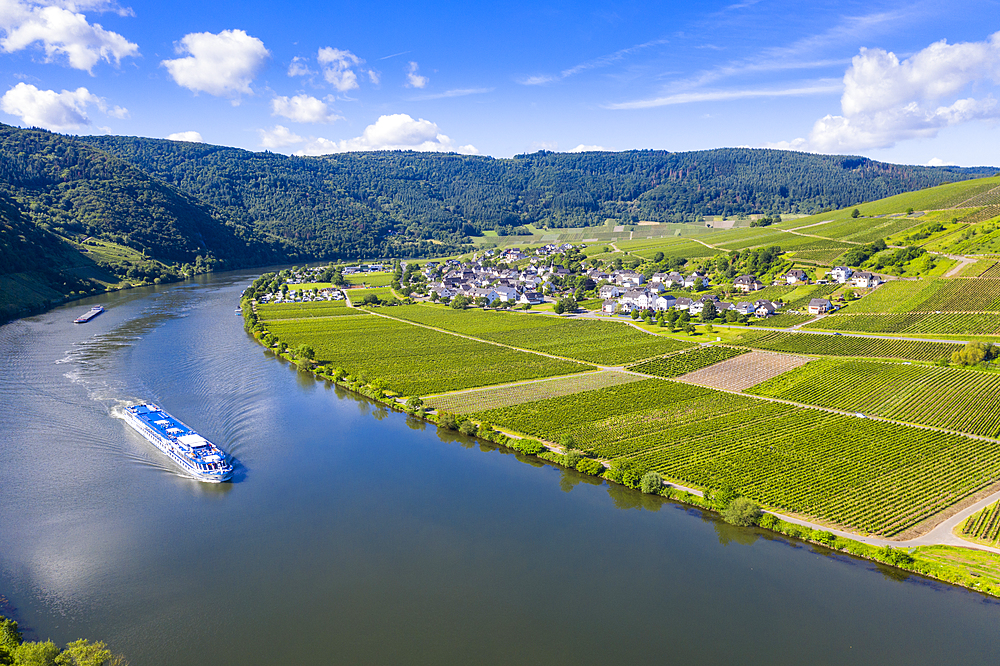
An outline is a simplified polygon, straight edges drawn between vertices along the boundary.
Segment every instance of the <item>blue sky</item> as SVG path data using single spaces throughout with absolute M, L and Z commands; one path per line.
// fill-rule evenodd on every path
M 387 148 L 457 151 L 502 156 L 538 150 L 635 149 L 695 150 L 726 146 L 779 147 L 818 152 L 860 154 L 891 162 L 921 164 L 1000 165 L 1000 2 L 771 2 L 764 0 L 732 3 L 648 2 L 359 3 L 187 1 L 114 3 L 108 0 L 0 0 L 0 121 L 77 134 L 105 133 L 190 139 L 251 149 L 306 154 Z

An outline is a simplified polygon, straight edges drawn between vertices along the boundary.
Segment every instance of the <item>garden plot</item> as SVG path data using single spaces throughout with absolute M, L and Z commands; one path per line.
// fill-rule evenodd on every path
M 810 359 L 805 357 L 754 351 L 678 377 L 678 381 L 729 391 L 742 391 L 760 383 L 806 364 Z

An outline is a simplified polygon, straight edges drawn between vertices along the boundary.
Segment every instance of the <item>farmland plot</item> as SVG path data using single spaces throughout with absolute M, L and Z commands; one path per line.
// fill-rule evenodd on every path
M 850 527 L 886 535 L 896 534 L 994 480 L 1000 472 L 1000 447 L 985 440 L 840 415 L 804 407 L 759 401 L 749 397 L 656 379 L 476 413 L 472 417 L 555 442 L 563 435 L 572 435 L 579 446 L 597 456 L 626 464 L 638 473 L 653 469 L 680 483 L 703 487 L 728 485 L 752 499 L 784 511 L 820 516 Z
M 796 332 L 791 333 L 764 331 L 751 331 L 741 335 L 733 344 L 759 349 L 796 354 L 856 357 L 887 358 L 922 361 L 933 361 L 943 358 L 949 358 L 954 351 L 961 349 L 962 345 L 927 341 L 900 340 L 854 336 L 839 336 Z
M 811 359 L 804 357 L 753 351 L 687 374 L 680 378 L 680 381 L 730 391 L 741 391 L 793 369 L 808 363 Z
M 680 376 L 715 364 L 748 352 L 749 350 L 723 346 L 708 346 L 670 355 L 662 358 L 653 359 L 628 367 L 632 371 L 667 378 Z

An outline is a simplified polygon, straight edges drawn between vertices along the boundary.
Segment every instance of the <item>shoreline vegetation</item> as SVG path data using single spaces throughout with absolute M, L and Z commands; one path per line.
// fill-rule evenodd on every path
M 404 396 L 391 391 L 384 379 L 349 374 L 344 369 L 315 364 L 315 350 L 303 343 L 294 347 L 273 339 L 264 321 L 259 319 L 254 301 L 245 297 L 241 302 L 246 331 L 269 352 L 321 380 L 448 431 L 459 433 L 509 450 L 520 456 L 525 456 L 556 465 L 652 496 L 687 505 L 717 514 L 727 523 L 747 528 L 759 528 L 832 551 L 846 554 L 995 597 L 1000 597 L 1000 556 L 990 552 L 946 545 L 903 547 L 874 545 L 783 519 L 727 486 L 700 491 L 669 481 L 657 472 L 638 473 L 615 461 L 598 460 L 579 451 L 572 437 L 565 437 L 559 442 L 547 441 L 459 414 L 432 409 L 418 395 Z M 374 316 L 366 310 L 351 308 L 360 316 Z
M 5 666 L 128 666 L 128 662 L 122 655 L 114 654 L 105 643 L 100 641 L 92 642 L 87 639 L 80 639 L 70 642 L 61 650 L 52 640 L 40 641 L 25 641 L 16 621 L 0 615 L 0 665 Z

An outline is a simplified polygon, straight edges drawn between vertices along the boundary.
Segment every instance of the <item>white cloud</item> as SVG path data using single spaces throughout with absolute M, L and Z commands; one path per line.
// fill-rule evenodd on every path
M 165 139 L 175 141 L 203 143 L 204 141 L 201 134 L 196 131 L 185 131 L 169 134 Z
M 424 119 L 415 120 L 407 114 L 382 115 L 376 122 L 365 129 L 361 136 L 349 140 L 334 141 L 324 138 L 312 138 L 304 148 L 296 152 L 297 155 L 317 155 L 353 151 L 390 150 L 403 150 L 449 152 L 459 152 L 465 154 L 478 154 L 478 150 L 472 145 L 455 146 L 453 140 L 442 133 L 436 124 Z
M 91 104 L 108 115 L 118 118 L 124 118 L 128 116 L 127 110 L 117 106 L 109 107 L 105 100 L 90 92 L 87 88 L 81 87 L 73 91 L 64 90 L 58 93 L 53 90 L 41 90 L 33 85 L 21 82 L 9 89 L 0 100 L 0 109 L 9 114 L 20 117 L 26 126 L 36 126 L 59 132 L 69 132 L 83 129 L 92 123 L 86 111 Z
M 318 60 L 323 70 L 325 80 L 334 86 L 338 91 L 343 92 L 358 88 L 357 75 L 352 68 L 364 62 L 350 51 L 329 47 L 319 48 L 318 55 Z
M 380 84 L 381 78 L 381 73 L 377 71 L 373 70 L 368 70 L 368 75 L 370 80 L 372 84 L 376 85 Z
M 470 88 L 466 89 L 454 89 L 439 93 L 420 95 L 411 99 L 422 101 L 465 96 L 477 94 L 483 94 L 491 92 L 496 88 Z
M 417 74 L 419 67 L 418 62 L 410 61 L 407 68 L 407 80 L 406 87 L 423 88 L 428 84 L 429 80 L 428 78 Z
M 234 97 L 244 93 L 252 94 L 250 84 L 270 54 L 261 40 L 251 36 L 242 30 L 225 30 L 217 34 L 207 33 L 191 33 L 183 37 L 175 50 L 180 54 L 190 54 L 185 57 L 162 61 L 177 84 L 196 92 L 205 92 L 212 95 Z
M 306 59 L 296 56 L 292 60 L 289 66 L 287 74 L 289 77 L 300 76 L 308 76 L 313 74 L 313 73 L 306 63 Z
M 517 81 L 519 83 L 523 85 L 542 85 L 557 80 L 558 77 L 547 75 L 536 75 L 523 78 Z
M 286 127 L 277 125 L 270 130 L 264 129 L 257 130 L 260 136 L 260 145 L 267 149 L 276 149 L 285 147 L 296 144 L 302 143 L 306 139 L 297 135 Z
M 598 151 L 606 151 L 610 150 L 602 146 L 596 145 L 589 145 L 581 144 L 567 152 L 571 153 L 593 152 Z
M 300 123 L 328 123 L 342 118 L 331 112 L 326 102 L 311 96 L 303 94 L 291 97 L 283 96 L 275 97 L 271 103 L 273 116 L 281 116 Z
M 893 53 L 880 49 L 861 49 L 844 75 L 841 103 L 842 115 L 828 115 L 816 121 L 808 137 L 775 145 L 824 152 L 848 152 L 866 149 L 891 147 L 899 141 L 917 138 L 933 138 L 943 128 L 973 121 L 1000 118 L 1000 106 L 993 97 L 952 99 L 972 84 L 1000 83 L 1000 31 L 985 41 L 950 45 L 944 40 L 935 43 L 902 61 Z M 951 97 L 951 104 L 940 102 Z
M 106 30 L 100 25 L 89 23 L 79 9 L 90 8 L 101 10 L 111 8 L 106 2 L 49 2 L 34 0 L 2 0 L 0 4 L 0 30 L 5 34 L 0 43 L 3 51 L 10 53 L 25 49 L 37 42 L 44 49 L 48 62 L 65 57 L 71 67 L 89 72 L 101 60 L 118 64 L 122 58 L 139 55 L 138 46 L 117 33 Z M 118 13 L 126 13 L 131 10 L 123 10 Z
M 955 166 L 956 163 L 948 161 L 943 160 L 937 157 L 929 159 L 925 164 L 925 166 L 935 167 L 936 166 Z
M 610 104 L 604 108 L 616 110 L 624 110 L 641 109 L 700 102 L 727 101 L 742 99 L 783 97 L 795 97 L 830 93 L 840 91 L 840 85 L 821 81 L 812 85 L 773 89 L 749 89 L 698 91 L 678 93 L 658 98 Z

